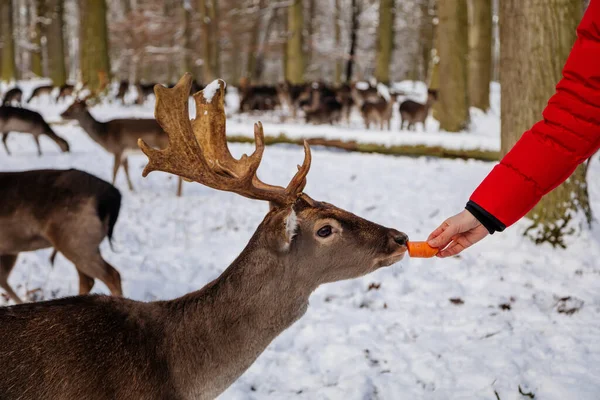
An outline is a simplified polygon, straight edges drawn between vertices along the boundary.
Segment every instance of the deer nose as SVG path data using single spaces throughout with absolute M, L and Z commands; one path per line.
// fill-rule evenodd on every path
M 403 246 L 406 246 L 408 241 L 408 237 L 406 234 L 393 229 L 391 229 L 389 234 L 392 240 L 396 243 Z

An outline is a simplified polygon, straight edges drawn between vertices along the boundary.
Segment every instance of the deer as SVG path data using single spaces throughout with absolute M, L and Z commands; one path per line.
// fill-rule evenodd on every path
M 415 124 L 419 122 L 423 124 L 423 129 L 425 129 L 425 122 L 431 107 L 437 99 L 438 94 L 437 90 L 429 89 L 426 103 L 424 104 L 419 103 L 412 100 L 406 100 L 400 104 L 399 108 L 400 116 L 400 130 L 404 129 L 405 121 L 408 130 L 416 130 Z
M 73 95 L 75 91 L 75 86 L 70 84 L 66 84 L 61 85 L 59 89 L 59 92 L 55 100 L 57 104 L 61 99 L 65 99 Z
M 121 282 L 119 272 L 103 259 L 98 247 L 106 236 L 112 245 L 113 230 L 119 214 L 121 199 L 121 194 L 114 186 L 86 172 L 71 169 L 69 170 L 33 170 L 17 172 L 0 172 L 0 185 L 2 192 L 0 199 L 0 286 L 15 303 L 22 304 L 21 300 L 8 283 L 8 278 L 16 263 L 19 253 L 52 247 L 63 255 L 75 265 L 79 276 L 79 294 L 88 294 L 97 278 L 105 283 L 113 295 L 122 295 Z
M 9 307 L 0 309 L 0 361 L 11 373 L 0 374 L 0 392 L 5 400 L 51 398 L 76 399 L 214 399 L 242 375 L 278 335 L 300 319 L 308 309 L 311 293 L 323 284 L 359 277 L 400 261 L 406 252 L 407 236 L 399 231 L 373 223 L 328 203 L 314 200 L 304 191 L 312 159 L 309 145 L 304 143 L 304 161 L 286 187 L 265 183 L 256 175 L 264 152 L 264 134 L 261 122 L 254 124 L 255 149 L 252 155 L 234 159 L 227 145 L 222 80 L 216 93 L 206 90 L 195 94 L 196 118 L 190 121 L 188 103 L 191 75 L 185 74 L 173 89 L 156 85 L 155 117 L 170 137 L 168 147 L 160 150 L 152 148 L 141 139 L 138 144 L 149 160 L 143 172 L 143 177 L 154 171 L 168 172 L 217 190 L 225 191 L 269 203 L 269 210 L 243 250 L 222 274 L 199 290 L 171 300 L 141 302 L 113 296 L 80 296 Z
M 50 85 L 44 85 L 38 87 L 34 89 L 32 93 L 26 102 L 26 103 L 30 103 L 34 98 L 44 95 L 50 96 L 54 88 L 54 86 Z
M 2 103 L 1 105 L 5 106 L 9 106 L 13 104 L 13 103 L 17 103 L 20 107 L 22 100 L 23 93 L 22 90 L 18 87 L 14 87 L 6 92 L 3 98 Z
M 30 133 L 34 137 L 38 152 L 38 156 L 42 155 L 41 147 L 38 136 L 45 135 L 55 142 L 63 152 L 69 152 L 70 148 L 68 142 L 64 139 L 56 134 L 40 114 L 34 111 L 24 108 L 8 106 L 0 106 L 0 136 L 7 154 L 12 155 L 7 145 L 7 141 L 10 132 Z
M 397 99 L 397 94 L 390 94 L 389 101 L 380 96 L 376 102 L 368 101 L 364 102 L 360 109 L 366 128 L 370 130 L 370 123 L 379 124 L 381 130 L 385 130 L 386 125 L 388 130 L 391 130 L 391 120 L 393 113 L 394 106 Z
M 129 174 L 128 161 L 128 154 L 140 152 L 137 143 L 138 138 L 142 138 L 152 145 L 159 147 L 165 147 L 168 142 L 168 137 L 154 119 L 117 119 L 101 122 L 96 120 L 89 111 L 85 99 L 76 99 L 60 116 L 66 120 L 76 120 L 89 137 L 114 156 L 112 182 L 114 186 L 120 167 L 123 167 L 129 190 L 135 191 Z M 182 196 L 182 182 L 179 178 L 177 196 Z

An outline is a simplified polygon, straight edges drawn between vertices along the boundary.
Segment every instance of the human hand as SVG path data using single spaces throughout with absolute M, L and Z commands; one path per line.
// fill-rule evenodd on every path
M 442 249 L 436 256 L 443 258 L 453 256 L 461 252 L 465 249 L 480 241 L 489 234 L 488 230 L 467 210 L 463 211 L 449 218 L 430 234 L 427 241 L 430 246 Z

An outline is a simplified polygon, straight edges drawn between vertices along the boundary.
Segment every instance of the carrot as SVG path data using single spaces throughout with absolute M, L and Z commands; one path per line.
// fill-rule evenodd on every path
M 419 258 L 429 258 L 433 257 L 437 254 L 439 250 L 438 248 L 434 248 L 428 245 L 427 242 L 413 242 L 409 241 L 407 245 L 410 257 Z

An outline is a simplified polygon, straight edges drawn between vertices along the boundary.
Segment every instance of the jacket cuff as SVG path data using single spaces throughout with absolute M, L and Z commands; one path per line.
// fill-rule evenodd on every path
M 506 226 L 499 220 L 480 206 L 471 200 L 467 204 L 465 208 L 487 229 L 490 234 L 497 232 L 501 232 L 505 230 Z

